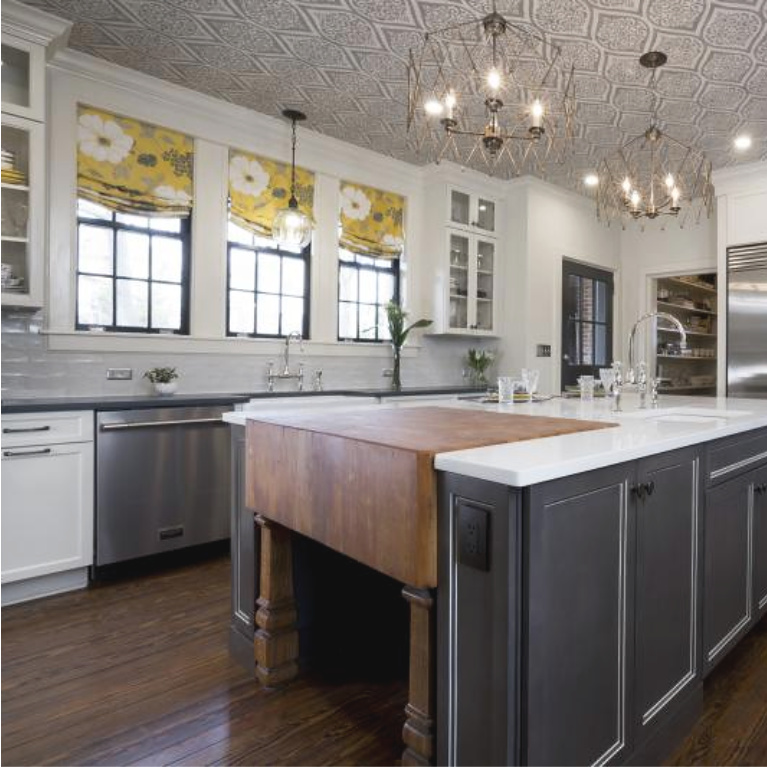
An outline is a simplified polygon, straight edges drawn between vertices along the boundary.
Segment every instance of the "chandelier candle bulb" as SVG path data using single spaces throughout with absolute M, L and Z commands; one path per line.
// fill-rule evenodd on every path
M 487 83 L 490 88 L 493 92 L 494 97 L 502 86 L 502 81 L 500 73 L 495 67 L 488 72 L 487 77 Z
M 428 100 L 427 100 L 424 106 L 426 113 L 432 116 L 441 116 L 443 109 L 442 105 L 437 99 L 433 98 Z M 447 115 L 450 117 L 453 115 Z
M 544 112 L 543 106 L 540 100 L 536 99 L 533 103 L 530 110 L 531 120 L 531 127 L 540 129 Z
M 457 101 L 456 97 L 453 91 L 449 91 L 445 97 L 445 101 L 446 117 L 451 120 L 454 119 L 454 111 Z

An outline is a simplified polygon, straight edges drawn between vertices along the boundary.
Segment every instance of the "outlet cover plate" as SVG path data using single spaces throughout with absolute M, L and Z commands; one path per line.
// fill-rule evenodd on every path
M 457 511 L 457 559 L 460 564 L 482 571 L 490 570 L 489 555 L 489 529 L 490 519 L 489 512 L 485 509 L 459 501 Z
M 107 380 L 132 380 L 133 376 L 132 368 L 109 368 L 107 371 Z

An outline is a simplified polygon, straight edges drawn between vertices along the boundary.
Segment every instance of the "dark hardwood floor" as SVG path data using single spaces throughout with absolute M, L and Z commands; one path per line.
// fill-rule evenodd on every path
M 211 764 L 392 764 L 402 755 L 401 734 L 408 689 L 402 679 L 355 678 L 342 680 L 316 675 L 305 677 L 279 691 L 265 691 L 229 658 L 227 643 L 229 606 L 228 557 L 214 560 L 2 610 L 2 763 L 7 765 L 86 764 L 118 765 Z
M 400 734 L 408 690 L 403 680 L 373 677 L 339 679 L 313 673 L 281 690 L 266 692 L 228 657 L 228 558 L 214 560 L 2 610 L 2 763 L 29 765 L 59 764 L 152 765 L 177 764 L 395 764 L 401 753 Z M 691 735 L 668 762 L 673 765 L 767 765 L 767 620 L 763 620 L 707 681 L 705 711 Z

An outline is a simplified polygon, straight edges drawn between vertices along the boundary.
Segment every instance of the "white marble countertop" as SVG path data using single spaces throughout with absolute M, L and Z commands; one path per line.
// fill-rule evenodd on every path
M 519 487 L 526 486 L 713 440 L 767 426 L 767 399 L 733 399 L 706 397 L 662 397 L 657 409 L 638 410 L 637 396 L 629 393 L 623 396 L 623 413 L 610 412 L 610 403 L 601 398 L 585 404 L 576 399 L 555 398 L 545 402 L 508 405 L 489 404 L 450 397 L 422 397 L 415 400 L 379 404 L 374 400 L 351 402 L 345 398 L 330 398 L 321 405 L 325 413 L 329 409 L 357 410 L 372 407 L 410 408 L 425 404 L 476 409 L 493 412 L 548 416 L 617 423 L 614 428 L 437 454 L 434 468 L 467 476 Z M 251 409 L 225 414 L 225 421 L 241 424 L 268 412 L 270 419 L 281 411 L 296 413 L 295 402 L 269 402 Z

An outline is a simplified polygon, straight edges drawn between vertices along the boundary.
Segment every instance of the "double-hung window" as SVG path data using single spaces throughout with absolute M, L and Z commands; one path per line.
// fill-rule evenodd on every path
M 284 337 L 293 332 L 300 332 L 304 338 L 309 338 L 309 292 L 311 244 L 302 250 L 280 249 L 271 237 L 271 226 L 277 213 L 286 207 L 290 198 L 291 168 L 288 164 L 232 148 L 229 154 L 229 208 L 227 262 L 227 335 L 249 337 Z M 298 166 L 295 170 L 295 194 L 300 210 L 311 218 L 313 214 L 314 174 Z
M 338 340 L 367 341 L 389 341 L 386 305 L 391 301 L 399 304 L 400 261 L 404 242 L 404 198 L 399 194 L 345 181 L 341 185 L 338 305 Z
M 309 313 L 308 309 L 310 245 L 298 252 L 278 249 L 272 240 L 258 236 L 230 221 L 228 229 L 228 278 L 227 335 L 259 337 L 283 337 L 297 330 L 307 339 L 309 333 Z
M 194 141 L 184 134 L 80 104 L 78 111 L 78 200 L 77 205 L 76 328 L 130 332 L 187 334 L 189 330 L 189 289 Z
M 399 302 L 399 259 L 375 258 L 359 255 L 342 248 L 339 253 L 339 291 L 338 340 L 367 341 L 378 341 L 389 340 L 389 335 L 385 307 L 389 301 Z
M 154 218 L 118 213 L 85 199 L 79 199 L 78 209 L 77 329 L 99 328 L 111 331 L 189 333 L 189 273 L 190 217 Z

